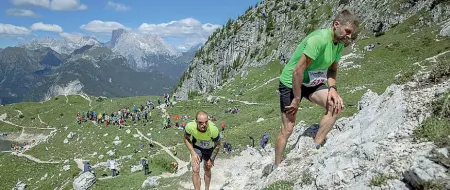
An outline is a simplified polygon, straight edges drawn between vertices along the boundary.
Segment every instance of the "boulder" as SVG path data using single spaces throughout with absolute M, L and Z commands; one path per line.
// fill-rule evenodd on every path
M 107 154 L 111 156 L 115 154 L 115 152 L 111 150 L 110 150 L 105 154 Z
M 440 32 L 439 33 L 440 36 L 450 36 L 450 21 L 446 22 L 446 23 L 442 25 L 442 28 Z
M 94 175 L 92 173 L 88 172 L 84 172 L 75 179 L 73 183 L 73 189 L 78 190 L 86 190 L 90 188 L 96 181 L 96 179 Z
M 64 165 L 63 168 L 64 171 L 66 171 L 70 170 L 70 165 Z
M 24 190 L 25 189 L 27 185 L 21 181 L 18 181 L 14 187 L 13 190 Z
M 418 161 L 415 166 L 414 166 L 403 174 L 404 179 L 416 189 L 428 189 L 430 184 L 438 184 L 444 186 L 450 187 L 450 176 L 446 174 L 447 170 L 446 168 L 431 161 L 426 158 L 423 158 Z
M 151 176 L 149 177 L 144 181 L 142 185 L 142 189 L 146 189 L 150 188 L 157 187 L 159 183 L 158 184 L 158 180 L 162 177 L 156 176 Z
M 137 165 L 131 166 L 131 173 L 135 173 L 143 170 L 143 166 L 141 164 Z
M 366 93 L 363 95 L 358 103 L 358 110 L 361 110 L 366 107 L 370 105 L 378 96 L 378 94 L 374 92 L 372 92 L 369 88 Z
M 118 145 L 123 141 L 113 141 L 113 144 L 117 146 Z

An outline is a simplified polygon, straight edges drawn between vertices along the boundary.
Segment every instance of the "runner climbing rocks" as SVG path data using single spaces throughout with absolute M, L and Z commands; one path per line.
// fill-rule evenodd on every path
M 219 131 L 213 122 L 208 120 L 208 116 L 206 112 L 199 111 L 196 115 L 196 121 L 191 122 L 187 124 L 184 131 L 185 131 L 184 141 L 191 154 L 192 158 L 192 168 L 193 174 L 192 178 L 195 190 L 200 190 L 201 183 L 199 174 L 200 168 L 200 164 L 204 159 L 204 169 L 205 189 L 209 189 L 210 184 L 211 180 L 211 169 L 214 164 L 214 161 L 220 149 L 221 144 L 220 139 Z M 191 142 L 191 136 L 193 137 Z
M 330 28 L 317 30 L 309 34 L 298 46 L 290 60 L 285 66 L 280 77 L 279 91 L 280 93 L 280 104 L 282 119 L 282 128 L 276 140 L 275 153 L 275 162 L 270 171 L 274 169 L 281 163 L 284 150 L 286 146 L 287 140 L 292 133 L 294 127 L 299 104 L 303 96 L 310 101 L 323 107 L 326 111 L 320 122 L 320 127 L 311 146 L 315 149 L 319 149 L 326 136 L 335 122 L 344 105 L 342 99 L 337 92 L 336 81 L 336 75 L 344 44 L 348 42 L 355 37 L 359 24 L 358 18 L 348 10 L 343 10 L 334 19 Z M 328 86 L 324 84 L 327 82 Z

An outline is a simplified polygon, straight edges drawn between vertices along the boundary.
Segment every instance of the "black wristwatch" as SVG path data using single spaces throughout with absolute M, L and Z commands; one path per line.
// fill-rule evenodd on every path
M 337 92 L 337 87 L 334 85 L 328 87 L 328 91 L 332 88 L 334 88 Z

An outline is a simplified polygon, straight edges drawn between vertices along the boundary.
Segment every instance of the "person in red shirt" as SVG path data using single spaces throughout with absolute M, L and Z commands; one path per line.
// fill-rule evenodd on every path
M 225 121 L 222 121 L 221 128 L 222 126 L 222 131 L 224 131 L 225 127 Z

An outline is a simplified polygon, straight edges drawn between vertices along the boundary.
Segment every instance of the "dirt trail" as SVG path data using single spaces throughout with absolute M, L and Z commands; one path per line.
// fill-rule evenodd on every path
M 37 163 L 53 164 L 57 164 L 61 162 L 59 161 L 43 161 L 33 156 L 21 153 L 12 152 L 11 154 L 14 155 L 21 157 L 25 157 L 26 158 Z
M 54 130 L 57 128 L 47 128 L 31 127 L 27 127 L 21 126 L 11 122 L 7 121 L 5 121 L 5 120 L 7 116 L 6 112 L 5 114 L 4 112 L 1 116 L 0 114 L 0 121 L 14 126 L 20 127 L 26 129 L 24 128 L 33 129 L 45 129 Z
M 89 101 L 89 107 L 91 107 L 91 104 L 92 102 L 89 96 L 84 94 L 79 94 L 79 95 L 88 101 Z
M 249 89 L 249 91 L 252 91 L 262 87 L 275 80 L 279 79 L 279 77 L 274 77 L 276 78 L 272 78 L 267 81 L 264 83 L 258 86 L 252 87 L 254 88 Z
M 40 122 L 41 123 L 45 125 L 47 127 L 48 127 L 50 126 L 46 123 L 41 120 L 43 119 L 41 119 L 39 114 L 38 113 L 38 118 Z
M 152 140 L 152 142 L 158 145 L 159 146 L 173 158 L 175 159 L 178 164 L 179 168 L 187 166 L 189 163 L 190 162 L 186 162 L 180 159 L 174 155 L 173 154 L 167 147 L 158 142 Z M 147 140 L 147 141 L 151 140 L 149 138 L 144 135 L 143 135 L 141 131 L 138 130 L 140 129 L 136 129 L 136 130 L 140 136 L 141 136 Z

